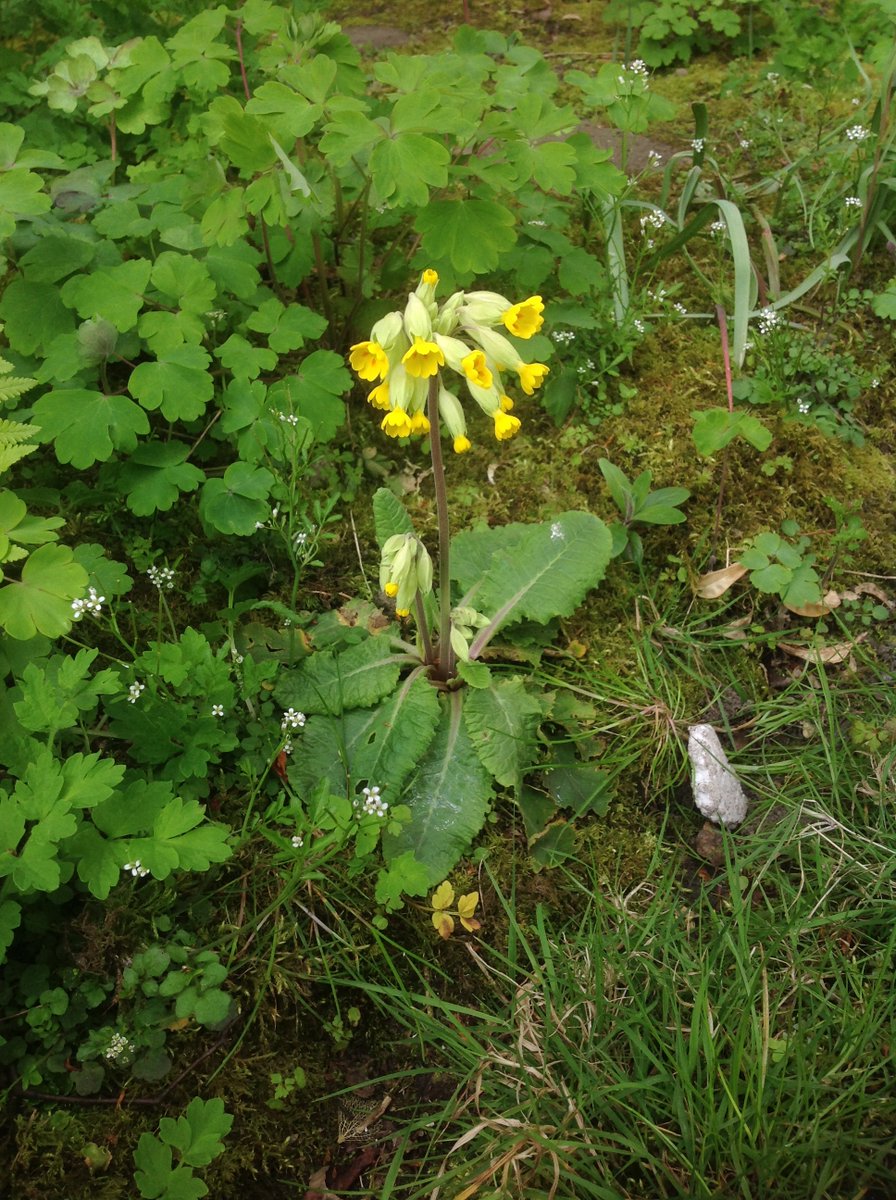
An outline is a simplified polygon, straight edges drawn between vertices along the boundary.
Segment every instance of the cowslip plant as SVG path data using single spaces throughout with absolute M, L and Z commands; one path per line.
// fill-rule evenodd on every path
M 517 791 L 536 759 L 536 731 L 551 709 L 552 697 L 530 689 L 521 678 L 494 675 L 482 657 L 497 633 L 511 638 L 514 625 L 524 621 L 544 625 L 570 614 L 602 577 L 611 554 L 610 532 L 598 518 L 586 512 L 565 512 L 546 522 L 463 531 L 451 538 L 443 438 L 457 454 L 469 453 L 481 427 L 471 416 L 480 412 L 498 443 L 509 441 L 522 428 L 506 379 L 514 376 L 523 395 L 532 395 L 548 372 L 544 364 L 528 361 L 519 347 L 541 330 L 544 304 L 539 295 L 514 302 L 493 291 L 455 292 L 441 304 L 436 300 L 437 273 L 426 269 L 403 310 L 387 314 L 350 350 L 350 364 L 369 389 L 368 402 L 382 413 L 382 432 L 396 438 L 429 437 L 438 524 L 437 551 L 432 555 L 401 503 L 385 488 L 375 494 L 373 504 L 383 591 L 396 602 L 396 618 L 413 626 L 413 635 L 391 623 L 372 628 L 345 648 L 319 650 L 281 678 L 274 695 L 283 704 L 307 714 L 300 755 L 293 755 L 287 773 L 299 795 L 322 784 L 356 803 L 373 791 L 407 807 L 410 817 L 399 831 L 384 830 L 381 844 L 388 868 L 379 877 L 375 898 L 386 910 L 400 906 L 402 894 L 420 895 L 445 877 L 482 827 L 497 786 Z

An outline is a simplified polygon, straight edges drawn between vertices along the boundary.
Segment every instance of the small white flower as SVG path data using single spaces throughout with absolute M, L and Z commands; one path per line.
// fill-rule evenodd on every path
M 852 195 L 845 197 L 844 202 L 845 207 L 850 208 L 863 208 L 863 203 L 860 197 Z
M 551 335 L 552 339 L 559 344 L 568 344 L 574 341 L 576 336 L 574 332 L 570 330 L 556 330 Z
M 302 836 L 297 834 L 291 837 L 291 845 L 296 849 L 303 847 L 304 843 L 304 840 Z
M 768 72 L 766 76 L 767 80 L 771 82 L 776 82 L 779 78 L 779 74 L 774 72 Z
M 106 600 L 105 596 L 98 596 L 96 590 L 92 587 L 90 587 L 86 598 L 76 600 L 72 602 L 72 608 L 73 612 L 72 619 L 75 621 L 81 620 L 86 613 L 95 616 L 101 615 L 101 606 Z
M 871 388 L 878 388 L 880 385 L 880 378 L 873 378 L 870 383 Z
M 636 318 L 633 322 L 634 328 L 641 334 L 645 334 L 646 328 L 644 321 Z
M 131 1054 L 135 1047 L 134 1043 L 119 1033 L 114 1033 L 107 1048 L 103 1053 L 105 1058 L 110 1061 L 115 1061 L 121 1057 Z
M 699 153 L 703 151 L 705 144 L 705 139 L 697 137 L 691 140 L 691 146 L 694 153 Z
M 661 153 L 653 149 L 648 151 L 647 160 L 648 166 L 654 168 L 659 166 L 663 161 L 663 157 Z
M 125 863 L 122 869 L 126 872 L 130 872 L 131 875 L 136 878 L 142 878 L 149 874 L 148 869 L 142 866 L 141 860 L 136 859 L 132 862 Z
M 532 219 L 528 221 L 529 225 L 537 227 L 546 227 L 547 223 L 543 220 L 537 219 Z
M 862 103 L 861 99 L 857 97 L 853 97 L 851 101 L 852 106 L 857 107 Z
M 861 125 L 855 125 L 848 128 L 845 135 L 848 140 L 855 143 L 860 143 L 866 140 L 870 135 L 870 131 L 865 127 Z
M 746 138 L 741 138 L 739 142 L 740 149 L 749 149 L 752 144 L 751 140 Z
M 640 217 L 639 221 L 642 231 L 646 231 L 648 228 L 659 229 L 663 227 L 667 219 L 664 213 L 658 209 L 654 209 Z
M 297 711 L 291 707 L 283 713 L 283 717 L 281 723 L 281 730 L 285 732 L 289 729 L 298 729 L 304 727 L 306 721 L 306 717 L 304 713 Z
M 293 751 L 293 745 L 291 737 L 287 736 L 282 747 L 282 752 L 287 755 L 291 755 Z
M 135 704 L 145 689 L 145 684 L 139 681 L 135 681 L 129 686 L 128 703 Z
M 711 235 L 716 236 L 726 231 L 726 224 L 724 220 L 719 219 L 712 222 L 709 227 L 709 231 Z
M 687 316 L 687 310 L 685 306 L 681 303 L 676 303 L 672 306 L 676 312 L 683 316 Z
M 308 533 L 303 531 L 295 534 L 294 541 L 296 547 L 302 547 L 306 545 L 308 541 Z
M 780 323 L 780 318 L 778 312 L 769 306 L 760 311 L 758 318 L 758 327 L 761 334 L 766 335 Z
M 355 808 L 360 810 L 357 815 L 371 815 L 381 817 L 385 816 L 389 806 L 381 797 L 381 789 L 375 785 L 362 788 L 363 801 L 356 797 L 353 803 Z
M 797 404 L 798 411 L 803 414 L 805 414 L 809 412 L 811 408 L 811 402 L 804 399 L 798 399 Z
M 211 715 L 216 718 L 222 717 L 226 714 L 222 704 L 213 704 L 211 708 Z
M 175 573 L 173 569 L 169 567 L 160 567 L 153 565 L 146 571 L 151 583 L 160 591 L 173 589 Z

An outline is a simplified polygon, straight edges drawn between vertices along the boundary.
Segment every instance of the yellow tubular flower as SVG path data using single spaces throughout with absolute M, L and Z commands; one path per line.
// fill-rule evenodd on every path
M 388 369 L 388 358 L 382 347 L 375 341 L 370 340 L 353 345 L 350 349 L 349 362 L 351 367 L 359 376 L 362 380 L 371 381 L 378 379 L 385 379 Z
M 510 333 L 524 340 L 529 338 L 539 331 L 543 324 L 543 319 L 541 315 L 544 310 L 544 305 L 541 296 L 532 296 L 523 301 L 510 307 L 501 317 L 503 323 Z
M 426 435 L 430 430 L 430 423 L 426 415 L 421 410 L 411 415 L 410 421 L 411 433 L 413 434 Z
M 461 366 L 467 378 L 482 388 L 491 388 L 493 381 L 492 373 L 488 367 L 485 355 L 482 350 L 475 350 L 462 359 Z
M 410 614 L 410 610 L 406 608 L 396 608 L 396 615 L 400 617 L 408 617 Z
M 387 411 L 391 408 L 389 397 L 389 387 L 388 383 L 382 382 L 367 395 L 367 400 L 373 407 L 382 410 Z
M 512 410 L 514 406 L 513 400 L 508 395 L 502 395 L 499 402 L 501 410 L 504 412 L 508 412 Z
M 408 375 L 417 378 L 428 378 L 437 374 L 439 367 L 445 366 L 445 358 L 441 349 L 435 343 L 416 336 L 412 347 L 403 355 L 402 362 Z
M 520 364 L 517 368 L 522 389 L 526 395 L 532 395 L 535 389 L 541 386 L 550 369 L 547 365 L 537 363 Z
M 497 440 L 507 440 L 511 438 L 519 431 L 521 424 L 519 419 L 503 411 L 499 408 L 493 414 L 495 436 Z
M 386 584 L 384 590 L 387 596 L 394 597 L 398 594 L 398 584 L 393 581 L 391 581 Z
M 389 437 L 409 437 L 411 432 L 411 420 L 405 409 L 395 408 L 386 414 L 381 423 L 381 428 Z
M 433 269 L 427 269 L 422 272 L 421 283 L 434 287 L 437 285 L 439 278 L 438 272 Z
M 459 436 L 454 438 L 453 443 L 454 452 L 459 454 L 467 452 L 471 449 L 471 441 L 465 436 Z

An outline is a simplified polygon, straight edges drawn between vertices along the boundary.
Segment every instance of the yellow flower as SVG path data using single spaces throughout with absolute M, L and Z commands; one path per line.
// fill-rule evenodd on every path
M 506 440 L 511 438 L 519 431 L 521 424 L 519 419 L 499 409 L 492 414 L 494 421 L 494 429 L 496 440 Z
M 512 398 L 506 395 L 502 395 L 499 402 L 501 410 L 504 412 L 508 412 L 513 409 L 514 405 Z
M 397 595 L 399 588 L 397 582 L 391 581 L 386 584 L 384 590 L 387 596 L 393 597 Z
M 390 409 L 389 392 L 389 386 L 387 382 L 382 382 L 368 394 L 367 401 L 374 407 L 386 411 Z
M 396 615 L 400 617 L 408 617 L 410 613 L 410 610 L 406 608 L 396 608 Z
M 417 378 L 426 378 L 436 375 L 440 366 L 445 366 L 445 360 L 443 352 L 434 342 L 428 341 L 418 336 L 414 338 L 414 343 L 401 359 L 409 376 Z
M 465 436 L 461 435 L 454 438 L 453 443 L 454 452 L 459 454 L 467 452 L 471 449 L 471 441 Z
M 502 316 L 503 323 L 510 333 L 524 340 L 529 338 L 539 331 L 543 324 L 543 318 L 541 314 L 544 310 L 544 306 L 541 296 L 536 295 L 528 298 L 524 301 L 511 306 Z
M 372 340 L 355 344 L 350 349 L 349 363 L 352 368 L 362 380 L 371 381 L 378 379 L 385 379 L 388 369 L 388 359 L 386 353 L 378 343 Z
M 517 368 L 522 389 L 526 395 L 532 395 L 535 389 L 541 386 L 550 369 L 547 365 L 537 363 L 520 364 Z
M 417 434 L 424 435 L 430 431 L 430 423 L 426 415 L 421 410 L 411 415 L 410 422 L 412 434 Z
M 462 359 L 461 366 L 467 378 L 483 388 L 490 388 L 492 384 L 492 374 L 487 365 L 485 354 L 480 350 L 474 350 Z
M 434 287 L 437 285 L 439 278 L 438 272 L 433 269 L 425 269 L 422 273 L 421 281 L 425 284 Z
M 411 435 L 411 420 L 406 411 L 400 408 L 395 408 L 386 414 L 381 423 L 381 429 L 390 437 L 406 437 Z

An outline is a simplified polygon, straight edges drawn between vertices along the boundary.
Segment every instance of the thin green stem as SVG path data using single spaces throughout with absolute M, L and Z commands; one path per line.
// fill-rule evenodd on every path
M 450 642 L 451 619 L 450 570 L 450 532 L 446 483 L 441 447 L 438 397 L 439 391 L 439 373 L 430 378 L 427 406 L 427 413 L 430 424 L 430 443 L 439 533 L 439 594 L 440 620 L 439 649 L 440 673 L 445 680 L 450 679 L 454 669 L 454 657 Z

